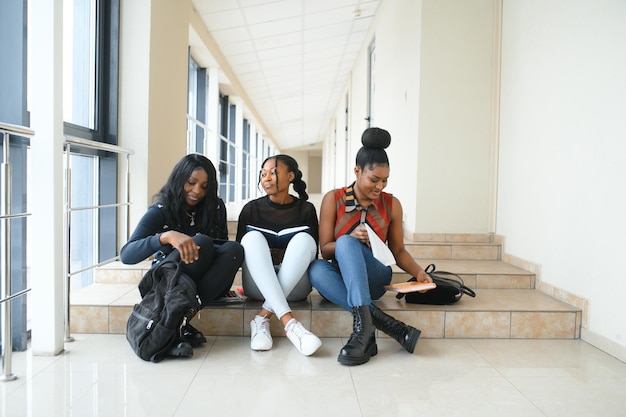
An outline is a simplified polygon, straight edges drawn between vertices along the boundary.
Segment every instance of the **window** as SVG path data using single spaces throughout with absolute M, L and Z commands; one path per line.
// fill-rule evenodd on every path
M 97 38 L 97 0 L 78 1 L 72 0 L 64 0 L 63 8 L 64 22 L 68 22 L 63 28 L 64 91 L 63 113 L 65 121 L 92 130 L 96 128 L 96 112 Z
M 64 22 L 70 22 L 63 27 L 64 53 L 64 85 L 67 90 L 64 94 L 63 111 L 66 135 L 117 145 L 117 102 L 118 70 L 119 0 L 63 0 Z
M 207 119 L 208 87 L 208 81 L 206 68 L 201 68 L 191 56 L 189 56 L 188 83 L 188 92 L 187 115 L 188 122 L 187 127 L 187 134 L 188 138 L 187 151 L 189 153 L 195 152 L 205 154 L 207 145 L 209 144 L 205 143 L 207 136 L 207 128 L 206 123 Z
M 70 271 L 76 271 L 88 268 L 97 263 L 98 244 L 97 233 L 98 215 L 98 210 L 78 210 L 72 212 L 70 219 L 71 224 L 70 235 L 71 248 Z M 76 154 L 70 156 L 72 183 L 72 194 L 71 207 L 90 207 L 97 205 L 98 187 L 98 158 L 93 156 Z M 92 274 L 87 271 L 72 277 L 70 284 L 72 289 L 79 289 L 92 284 Z
M 228 148 L 228 191 L 227 202 L 234 202 L 235 198 L 236 158 L 236 106 L 232 103 L 229 107 L 229 125 Z
M 376 59 L 375 48 L 375 41 L 372 41 L 369 48 L 368 67 L 369 72 L 368 83 L 368 127 L 375 126 L 375 109 L 374 105 L 375 87 L 375 63 Z
M 258 178 L 258 173 L 260 169 L 260 165 L 263 161 L 262 157 L 260 136 L 257 131 L 255 134 L 255 140 L 253 148 L 253 158 L 251 164 L 251 175 L 250 179 L 251 189 L 251 193 L 250 198 L 254 198 L 260 196 L 260 191 L 258 187 Z M 257 186 L 253 187 L 251 185 L 257 185 Z
M 251 178 L 250 175 L 251 153 L 250 142 L 250 125 L 247 119 L 243 119 L 242 156 L 241 179 L 241 199 L 246 200 L 250 198 L 250 190 L 249 186 Z
M 63 31 L 64 53 L 64 101 L 63 106 L 64 132 L 66 136 L 117 145 L 118 71 L 119 0 L 63 0 L 64 26 Z M 72 207 L 89 207 L 117 203 L 117 157 L 112 153 L 72 145 L 70 159 L 71 171 Z M 70 238 L 70 271 L 80 270 L 117 255 L 117 225 L 118 217 L 116 208 L 71 211 L 72 228 Z M 93 268 L 72 277 L 71 288 L 80 287 L 92 283 Z
M 220 101 L 220 144 L 219 153 L 220 157 L 219 166 L 219 187 L 220 197 L 226 202 L 235 202 L 235 185 L 236 171 L 235 167 L 236 155 L 236 146 L 235 142 L 236 132 L 236 106 L 230 103 L 227 96 L 221 96 Z

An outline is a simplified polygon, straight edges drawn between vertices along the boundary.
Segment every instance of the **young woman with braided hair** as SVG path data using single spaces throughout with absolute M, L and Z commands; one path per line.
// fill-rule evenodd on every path
M 263 162 L 259 177 L 259 184 L 267 195 L 246 203 L 239 216 L 236 240 L 240 242 L 244 248 L 244 263 L 242 269 L 242 282 L 244 293 L 247 297 L 264 301 L 261 309 L 251 322 L 251 350 L 264 351 L 272 348 L 273 342 L 270 330 L 270 316 L 276 315 L 284 327 L 286 336 L 302 354 L 307 356 L 313 354 L 321 345 L 321 340 L 294 318 L 288 303 L 305 299 L 312 290 L 307 271 L 309 265 L 318 255 L 318 220 L 315 207 L 307 201 L 306 184 L 302 179 L 302 174 L 295 159 L 288 155 L 280 154 L 268 158 Z M 283 243 L 276 242 L 257 228 L 278 232 L 305 225 L 304 230 L 288 234 Z M 299 198 L 290 194 L 290 184 L 298 194 Z

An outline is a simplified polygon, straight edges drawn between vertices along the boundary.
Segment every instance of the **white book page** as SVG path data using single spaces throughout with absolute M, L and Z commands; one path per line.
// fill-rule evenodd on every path
M 394 265 L 396 261 L 392 253 L 388 247 L 378 236 L 369 225 L 365 223 L 366 228 L 372 251 L 375 258 L 385 265 L 388 266 Z
M 280 236 L 292 233 L 308 230 L 310 226 L 298 226 L 285 229 L 281 230 L 278 232 L 271 230 L 258 227 L 257 226 L 247 225 L 246 227 L 251 230 L 257 230 L 263 233 L 266 233 L 272 235 Z

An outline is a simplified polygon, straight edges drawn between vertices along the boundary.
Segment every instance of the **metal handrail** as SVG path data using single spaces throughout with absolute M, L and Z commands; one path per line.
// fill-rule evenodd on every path
M 126 216 L 125 230 L 126 238 L 128 238 L 130 226 L 130 192 L 129 188 L 130 176 L 130 155 L 134 154 L 133 150 L 126 149 L 118 146 L 84 139 L 66 135 L 64 143 L 66 161 L 65 168 L 65 192 L 64 205 L 65 209 L 64 226 L 65 233 L 64 238 L 64 252 L 66 256 L 66 261 L 64 264 L 64 274 L 65 280 L 64 284 L 65 306 L 65 341 L 70 342 L 74 340 L 71 336 L 70 331 L 70 283 L 71 277 L 84 272 L 113 262 L 119 260 L 119 255 L 99 263 L 94 264 L 86 268 L 76 271 L 71 271 L 70 253 L 71 243 L 70 230 L 71 232 L 71 214 L 73 211 L 88 210 L 98 210 L 106 208 L 119 207 L 126 207 L 125 218 Z M 76 146 L 126 155 L 126 168 L 125 183 L 126 195 L 125 201 L 116 203 L 83 207 L 71 207 L 71 179 L 70 158 L 72 146 Z
M 2 192 L 0 196 L 2 215 L 2 236 L 0 240 L 4 242 L 4 249 L 2 253 L 2 261 L 3 269 L 0 281 L 1 290 L 0 311 L 3 317 L 2 330 L 2 373 L 0 377 L 0 381 L 9 381 L 17 378 L 12 372 L 12 340 L 11 317 L 11 305 L 10 300 L 24 295 L 29 292 L 29 287 L 12 295 L 11 290 L 11 219 L 20 218 L 30 216 L 30 213 L 21 213 L 15 214 L 11 213 L 11 166 L 9 162 L 9 139 L 11 135 L 30 138 L 34 137 L 34 131 L 27 127 L 3 123 L 0 123 L 0 134 L 3 138 L 2 143 Z
M 24 126 L 16 125 L 0 122 L 0 133 L 7 135 L 12 135 L 31 138 L 34 137 L 35 133 L 34 130 Z
M 3 303 L 8 301 L 19 297 L 31 291 L 31 289 L 29 288 L 27 288 L 4 298 L 0 299 L 0 303 Z

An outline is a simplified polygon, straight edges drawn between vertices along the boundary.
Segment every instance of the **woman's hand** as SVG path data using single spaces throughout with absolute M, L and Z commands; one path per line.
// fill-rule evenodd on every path
M 357 239 L 362 243 L 368 246 L 370 246 L 368 233 L 365 224 L 361 224 L 355 228 L 349 235 Z
M 184 263 L 188 264 L 198 260 L 200 247 L 196 244 L 190 236 L 176 231 L 170 231 L 163 233 L 160 237 L 161 244 L 170 244 L 175 249 L 179 251 L 181 259 Z
M 426 282 L 431 283 L 433 282 L 431 277 L 422 269 L 418 274 L 416 277 L 417 281 L 422 282 Z

